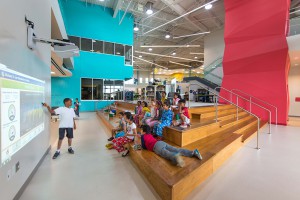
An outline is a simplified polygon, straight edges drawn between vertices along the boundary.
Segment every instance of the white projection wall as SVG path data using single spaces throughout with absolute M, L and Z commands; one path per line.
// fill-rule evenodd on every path
M 44 120 L 45 120 L 41 103 L 45 101 L 45 82 L 10 69 L 5 66 L 0 64 L 0 96 L 1 124 L 0 132 L 1 140 L 1 167 L 11 160 L 12 156 L 44 130 L 45 126 Z

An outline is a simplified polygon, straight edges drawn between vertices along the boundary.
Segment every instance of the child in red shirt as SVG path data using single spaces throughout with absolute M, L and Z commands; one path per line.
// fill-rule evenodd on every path
M 169 160 L 174 164 L 180 167 L 184 167 L 185 163 L 181 156 L 191 157 L 195 157 L 201 160 L 202 160 L 202 157 L 198 150 L 196 149 L 192 151 L 186 149 L 182 149 L 174 147 L 162 141 L 158 141 L 154 138 L 150 132 L 150 127 L 147 125 L 143 125 L 142 128 L 142 134 L 141 138 L 142 146 L 143 148 L 154 152 L 158 155 L 164 158 Z
M 178 105 L 179 106 L 178 111 L 179 119 L 177 120 L 175 119 L 173 123 L 174 126 L 176 126 L 180 125 L 181 128 L 187 128 L 188 125 L 190 125 L 190 117 L 189 112 L 187 107 L 185 107 L 185 105 L 186 101 L 184 99 L 180 99 L 182 100 L 179 100 Z

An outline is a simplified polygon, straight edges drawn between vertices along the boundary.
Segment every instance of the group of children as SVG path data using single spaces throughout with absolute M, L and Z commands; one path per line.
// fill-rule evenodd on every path
M 131 114 L 130 112 L 119 112 L 118 115 L 119 121 L 117 127 L 112 130 L 112 136 L 108 139 L 109 143 L 105 146 L 109 149 L 115 149 L 119 152 L 125 152 L 121 155 L 124 157 L 129 154 L 129 146 L 131 142 L 134 142 L 134 150 L 146 149 L 154 152 L 162 157 L 167 159 L 178 166 L 182 167 L 185 165 L 181 155 L 189 157 L 195 156 L 201 160 L 202 158 L 198 150 L 196 149 L 192 151 L 184 149 L 180 149 L 167 144 L 161 140 L 163 136 L 163 129 L 167 126 L 179 126 L 182 128 L 186 128 L 190 123 L 190 118 L 188 109 L 185 105 L 185 100 L 179 98 L 178 94 L 175 93 L 172 106 L 168 100 L 163 102 L 152 100 L 150 110 L 147 106 L 147 102 L 138 102 L 135 110 L 135 114 Z M 138 127 L 140 133 L 137 132 Z
M 152 101 L 150 110 L 146 102 L 138 102 L 138 105 L 136 109 L 136 114 L 132 114 L 131 112 L 119 112 L 118 115 L 119 120 L 116 128 L 112 129 L 112 136 L 108 139 L 109 143 L 105 146 L 109 149 L 116 149 L 119 153 L 123 152 L 122 156 L 124 157 L 129 154 L 129 145 L 134 141 L 134 150 L 141 150 L 142 148 L 153 152 L 162 157 L 169 160 L 174 164 L 180 167 L 184 167 L 184 161 L 180 156 L 195 157 L 201 160 L 202 159 L 201 155 L 197 149 L 192 151 L 185 149 L 176 148 L 160 140 L 163 135 L 162 134 L 164 127 L 173 125 L 175 126 L 179 125 L 183 128 L 186 128 L 190 121 L 188 110 L 185 106 L 185 100 L 181 100 L 177 94 L 175 93 L 172 106 L 166 99 L 163 103 L 160 101 Z M 72 107 L 72 101 L 69 97 L 64 100 L 64 107 L 60 107 L 54 110 L 51 109 L 47 103 L 41 103 L 47 108 L 50 113 L 60 114 L 59 137 L 56 153 L 52 156 L 55 160 L 60 154 L 60 150 L 62 142 L 65 136 L 67 137 L 69 146 L 68 151 L 71 155 L 75 153 L 72 147 L 73 129 L 76 129 L 75 119 L 76 115 Z M 138 134 L 138 127 L 140 132 Z

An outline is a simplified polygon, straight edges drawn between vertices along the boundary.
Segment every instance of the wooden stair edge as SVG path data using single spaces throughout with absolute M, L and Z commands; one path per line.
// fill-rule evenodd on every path
M 97 115 L 100 119 L 103 124 L 104 122 L 104 124 L 109 131 L 110 131 L 114 128 L 112 124 L 108 121 L 106 116 L 104 115 L 105 114 L 99 111 L 97 111 Z

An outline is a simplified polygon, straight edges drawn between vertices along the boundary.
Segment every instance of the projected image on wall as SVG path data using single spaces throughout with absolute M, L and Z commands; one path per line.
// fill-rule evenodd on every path
M 3 165 L 9 161 L 13 155 L 44 130 L 44 117 L 41 102 L 44 102 L 44 88 L 45 82 L 9 69 L 2 65 L 0 65 L 0 96 L 1 126 L 0 130 L 1 142 L 1 165 Z

